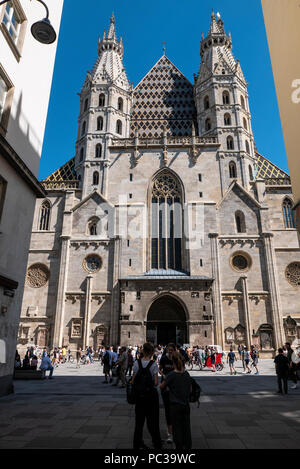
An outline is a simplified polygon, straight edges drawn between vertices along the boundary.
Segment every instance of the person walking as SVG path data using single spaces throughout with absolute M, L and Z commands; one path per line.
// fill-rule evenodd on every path
M 230 351 L 227 356 L 227 363 L 229 363 L 230 371 L 230 375 L 236 375 L 237 373 L 235 369 L 234 363 L 238 360 L 237 359 L 235 353 L 234 354 L 233 349 L 231 346 Z
M 190 450 L 192 447 L 191 428 L 190 421 L 190 411 L 189 398 L 192 388 L 190 375 L 185 369 L 182 357 L 180 353 L 176 352 L 172 354 L 172 359 L 174 370 L 169 372 L 160 386 L 161 390 L 168 388 L 170 396 L 170 411 L 173 435 L 176 450 Z
M 277 377 L 278 387 L 278 391 L 276 391 L 280 394 L 283 394 L 282 385 L 282 381 L 283 383 L 284 393 L 288 395 L 288 385 L 289 365 L 289 361 L 287 357 L 285 356 L 282 348 L 278 348 L 278 354 L 275 358 L 274 362 L 275 364 Z
M 243 360 L 244 373 L 251 374 L 251 370 L 249 365 L 250 361 L 250 351 L 246 349 L 248 348 L 245 345 L 244 348 L 242 352 Z
M 211 349 L 211 358 L 212 372 L 216 372 L 216 366 L 215 368 L 216 358 L 216 351 L 212 346 Z
M 162 446 L 159 424 L 159 400 L 158 393 L 156 388 L 158 384 L 158 367 L 153 359 L 154 349 L 153 345 L 150 343 L 145 343 L 142 352 L 142 357 L 135 361 L 133 368 L 133 376 L 132 380 L 134 391 L 136 397 L 135 414 L 135 425 L 133 447 L 137 450 L 145 450 L 150 449 L 144 444 L 143 437 L 143 428 L 146 419 L 148 429 L 155 449 L 160 450 Z
M 174 371 L 174 365 L 172 360 L 172 356 L 176 351 L 176 347 L 174 343 L 169 343 L 166 350 L 162 356 L 160 361 L 159 366 L 160 373 L 162 377 L 161 384 L 165 379 L 169 372 Z M 164 387 L 161 390 L 161 394 L 164 405 L 165 411 L 165 415 L 167 426 L 167 433 L 168 431 L 167 439 L 167 443 L 173 443 L 172 431 L 172 427 L 170 411 L 170 396 L 168 388 Z
M 259 375 L 258 364 L 258 352 L 255 347 L 255 346 L 252 345 L 250 354 L 252 358 L 252 362 L 251 366 L 255 368 L 256 370 L 256 371 L 255 375 Z

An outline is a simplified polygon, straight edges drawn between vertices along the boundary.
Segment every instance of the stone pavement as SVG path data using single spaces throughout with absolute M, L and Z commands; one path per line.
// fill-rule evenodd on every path
M 127 404 L 124 390 L 103 384 L 102 369 L 97 361 L 94 365 L 86 365 L 77 370 L 74 364 L 65 364 L 56 369 L 53 380 L 35 381 L 15 381 L 15 394 L 0 399 L 0 448 L 32 448 L 131 449 L 134 426 L 134 407 Z M 193 404 L 191 406 L 193 445 L 194 449 L 219 448 L 231 449 L 260 448 L 287 449 L 300 447 L 300 389 L 293 391 L 287 396 L 276 396 L 276 379 L 272 360 L 260 361 L 261 374 L 257 376 L 251 375 L 243 375 L 240 364 L 237 376 L 230 376 L 227 367 L 223 372 L 215 374 L 208 371 L 192 371 L 191 375 L 195 377 L 203 389 L 200 408 Z M 161 404 L 161 434 L 165 439 L 166 433 L 163 407 Z M 151 446 L 149 435 L 145 428 L 145 443 Z

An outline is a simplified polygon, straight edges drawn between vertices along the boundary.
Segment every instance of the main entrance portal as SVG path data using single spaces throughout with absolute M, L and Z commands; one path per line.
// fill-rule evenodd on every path
M 182 344 L 187 343 L 187 337 L 186 314 L 181 304 L 174 298 L 166 295 L 159 298 L 152 304 L 148 313 L 147 322 L 147 341 L 152 343 L 155 345 L 166 345 L 170 342 L 177 344 Z

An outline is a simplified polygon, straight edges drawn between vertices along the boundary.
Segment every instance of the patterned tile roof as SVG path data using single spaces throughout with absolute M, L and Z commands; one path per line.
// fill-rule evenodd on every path
M 264 179 L 275 178 L 281 179 L 282 178 L 289 178 L 289 175 L 267 159 L 258 153 L 256 153 L 258 166 L 258 170 L 256 178 L 260 178 Z
M 166 56 L 162 56 L 154 66 L 135 88 L 133 95 L 133 106 L 131 120 L 130 136 L 134 137 L 137 129 L 140 137 L 158 137 L 162 136 L 164 128 L 169 136 L 190 136 L 192 133 L 192 122 L 196 125 L 196 112 L 194 100 L 193 86 Z
M 47 178 L 46 177 L 46 181 L 51 181 L 55 182 L 62 181 L 71 181 L 76 180 L 75 167 L 75 158 L 72 158 L 60 168 L 58 169 Z

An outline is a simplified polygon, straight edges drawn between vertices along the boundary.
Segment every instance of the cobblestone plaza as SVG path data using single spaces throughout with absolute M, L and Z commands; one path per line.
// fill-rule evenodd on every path
M 76 369 L 75 364 L 64 364 L 55 370 L 53 380 L 33 381 L 15 381 L 15 394 L 0 399 L 0 448 L 51 449 L 61 448 L 66 449 L 131 449 L 134 429 L 134 407 L 126 403 L 125 390 L 103 384 L 102 367 L 99 362 Z M 300 447 L 300 389 L 290 390 L 288 396 L 276 396 L 277 384 L 272 360 L 264 360 L 259 363 L 260 375 L 243 375 L 240 360 L 237 366 L 238 375 L 229 376 L 228 365 L 222 372 L 215 374 L 208 371 L 192 371 L 191 375 L 196 378 L 203 390 L 200 407 L 191 404 L 191 413 L 193 449 L 245 449 L 254 448 L 287 449 Z M 162 439 L 166 439 L 166 429 L 163 405 L 161 401 L 160 422 Z M 151 447 L 149 436 L 145 428 L 145 443 Z

